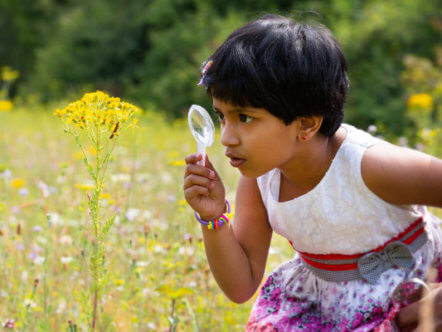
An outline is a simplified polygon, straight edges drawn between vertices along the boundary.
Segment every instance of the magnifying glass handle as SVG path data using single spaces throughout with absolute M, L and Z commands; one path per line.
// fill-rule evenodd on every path
M 202 159 L 196 164 L 200 165 L 205 166 L 206 152 L 206 147 L 203 143 L 199 142 L 197 142 L 197 153 L 201 154 L 202 155 Z

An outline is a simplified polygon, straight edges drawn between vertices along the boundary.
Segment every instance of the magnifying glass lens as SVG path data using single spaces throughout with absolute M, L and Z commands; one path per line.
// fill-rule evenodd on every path
M 213 122 L 208 112 L 202 107 L 198 105 L 192 105 L 189 110 L 188 117 L 189 126 L 192 133 L 197 143 L 197 152 L 202 155 L 202 159 L 199 164 L 205 166 L 205 148 L 212 145 L 214 138 L 214 132 L 215 130 Z

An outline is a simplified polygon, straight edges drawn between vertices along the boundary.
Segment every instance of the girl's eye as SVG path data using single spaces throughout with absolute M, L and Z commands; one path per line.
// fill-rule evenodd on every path
M 241 122 L 247 123 L 251 121 L 252 119 L 253 121 L 253 118 L 247 115 L 243 114 L 239 114 L 239 118 Z
M 224 119 L 224 115 L 220 112 L 215 112 L 217 116 L 219 121 L 225 120 Z

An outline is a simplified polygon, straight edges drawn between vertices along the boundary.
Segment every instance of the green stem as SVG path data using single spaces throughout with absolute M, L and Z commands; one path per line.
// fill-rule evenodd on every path
M 104 179 L 108 165 L 111 155 L 115 147 L 116 143 L 116 138 L 114 138 L 114 141 L 110 144 L 112 144 L 110 149 L 106 154 L 104 158 L 103 163 L 102 172 L 100 182 L 103 183 L 104 183 Z
M 97 317 L 98 287 L 100 286 L 98 285 L 100 278 L 99 274 L 101 270 L 97 263 L 101 261 L 98 256 L 100 255 L 100 245 L 98 237 L 99 219 L 99 205 L 101 188 L 100 171 L 100 145 L 101 131 L 97 124 L 97 139 L 95 148 L 96 150 L 96 162 L 95 185 L 95 197 L 93 197 L 94 212 L 93 221 L 95 235 L 94 242 L 94 251 L 92 259 L 95 261 L 91 264 L 94 271 L 92 271 L 94 279 L 93 309 L 92 330 L 95 330 L 95 326 Z
M 169 332 L 174 332 L 176 329 L 175 312 L 175 307 L 176 299 L 174 298 L 172 298 L 171 305 L 171 312 L 170 321 Z

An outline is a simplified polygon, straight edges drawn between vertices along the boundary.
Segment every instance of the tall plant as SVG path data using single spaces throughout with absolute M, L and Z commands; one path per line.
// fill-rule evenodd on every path
M 99 91 L 92 93 L 86 93 L 81 100 L 72 103 L 62 110 L 57 109 L 55 113 L 64 123 L 66 133 L 71 135 L 82 151 L 84 163 L 88 172 L 94 183 L 94 187 L 91 195 L 87 195 L 90 219 L 90 228 L 93 239 L 91 243 L 89 261 L 89 271 L 92 281 L 86 293 L 84 310 L 88 318 L 88 324 L 91 330 L 95 330 L 98 319 L 97 315 L 99 303 L 104 293 L 104 287 L 107 282 L 108 274 L 104 257 L 105 249 L 105 239 L 115 219 L 115 214 L 108 218 L 104 218 L 102 210 L 101 194 L 104 186 L 106 173 L 112 153 L 116 145 L 120 132 L 129 127 L 136 128 L 137 119 L 136 118 L 128 125 L 129 119 L 139 110 L 133 105 Z M 84 140 L 90 144 L 96 152 L 93 158 L 89 158 L 85 151 Z

